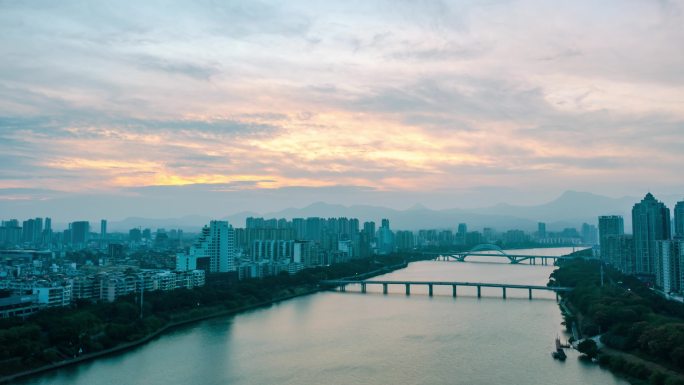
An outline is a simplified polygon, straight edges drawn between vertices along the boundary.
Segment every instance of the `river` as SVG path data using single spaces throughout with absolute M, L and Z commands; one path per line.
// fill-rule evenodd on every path
M 412 287 L 410 296 L 405 296 L 403 286 L 396 285 L 387 296 L 380 293 L 382 289 L 370 287 L 366 295 L 351 287 L 346 292 L 324 292 L 294 299 L 237 315 L 211 319 L 174 330 L 147 344 L 127 352 L 22 380 L 20 384 L 73 384 L 77 385 L 120 384 L 172 385 L 199 384 L 215 385 L 222 384 L 444 384 L 483 385 L 496 384 L 519 385 L 628 384 L 595 365 L 578 361 L 576 352 L 568 350 L 568 359 L 564 362 L 554 361 L 550 355 L 557 335 L 564 337 L 561 316 L 553 293 L 535 293 L 535 300 L 527 300 L 527 290 L 509 289 L 505 300 L 501 298 L 501 289 L 482 288 L 483 298 L 475 298 L 475 288 L 458 287 L 458 298 L 451 298 L 451 287 L 435 288 L 434 297 L 426 296 L 426 288 Z M 441 262 L 431 261 L 411 263 L 408 267 L 376 278 L 386 280 L 428 280 L 513 283 L 545 285 L 554 266 L 507 265 L 505 259 L 477 257 L 470 262 Z M 552 249 L 515 250 L 518 254 L 561 255 L 572 250 L 556 248 Z

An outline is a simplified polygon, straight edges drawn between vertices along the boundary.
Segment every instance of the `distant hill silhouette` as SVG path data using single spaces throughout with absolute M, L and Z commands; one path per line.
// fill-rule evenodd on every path
M 628 233 L 631 226 L 631 207 L 641 198 L 633 197 L 612 198 L 586 192 L 568 191 L 552 201 L 538 205 L 523 206 L 503 204 L 473 209 L 458 209 L 432 210 L 419 203 L 406 210 L 400 210 L 378 206 L 360 205 L 347 206 L 322 202 L 317 202 L 301 208 L 289 208 L 269 213 L 241 212 L 220 217 L 237 227 L 244 227 L 246 217 L 253 216 L 271 218 L 344 217 L 355 217 L 362 221 L 373 220 L 378 224 L 383 217 L 389 219 L 393 229 L 403 229 L 456 228 L 459 223 L 468 223 L 469 229 L 481 231 L 483 227 L 492 227 L 500 231 L 514 228 L 529 231 L 535 231 L 539 221 L 546 222 L 548 231 L 561 230 L 566 227 L 578 227 L 583 223 L 596 224 L 598 215 L 622 215 L 625 219 L 625 228 Z M 120 231 L 136 227 L 163 228 L 180 228 L 187 231 L 197 231 L 211 219 L 205 216 L 187 216 L 179 218 L 153 219 L 132 217 L 119 222 L 110 222 L 110 229 Z M 673 196 L 658 197 L 669 205 L 678 198 Z

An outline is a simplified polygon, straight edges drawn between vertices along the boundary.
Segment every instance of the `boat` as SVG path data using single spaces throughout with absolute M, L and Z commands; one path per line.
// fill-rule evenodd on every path
M 561 344 L 560 339 L 559 337 L 556 337 L 555 343 L 556 347 L 556 351 L 552 352 L 551 354 L 554 359 L 559 359 L 557 360 L 564 361 L 567 357 L 567 356 L 563 349 L 563 345 Z

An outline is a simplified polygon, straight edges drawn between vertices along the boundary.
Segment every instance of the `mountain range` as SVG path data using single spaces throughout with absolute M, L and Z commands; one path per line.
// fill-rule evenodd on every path
M 631 228 L 631 207 L 642 198 L 631 197 L 613 198 L 585 192 L 567 191 L 560 196 L 544 204 L 527 206 L 504 204 L 472 209 L 455 209 L 434 210 L 418 204 L 408 209 L 400 210 L 379 206 L 357 205 L 348 206 L 317 202 L 301 208 L 289 208 L 279 211 L 263 213 L 249 212 L 239 212 L 214 218 L 228 221 L 236 227 L 244 227 L 245 219 L 250 216 L 269 218 L 343 217 L 358 218 L 362 221 L 372 220 L 378 222 L 383 218 L 389 219 L 392 228 L 411 230 L 435 228 L 454 228 L 460 223 L 467 223 L 470 229 L 480 230 L 484 227 L 492 227 L 497 230 L 518 229 L 529 231 L 536 230 L 538 222 L 546 222 L 548 231 L 556 231 L 568 227 L 579 227 L 583 223 L 596 224 L 598 215 L 622 215 L 625 220 L 625 229 Z M 133 227 L 164 228 L 178 228 L 188 231 L 196 231 L 213 219 L 205 216 L 186 216 L 178 218 L 155 219 L 135 217 L 130 217 L 123 220 L 110 222 L 109 227 L 113 231 L 126 231 Z M 678 197 L 674 196 L 662 196 L 662 200 L 671 207 Z

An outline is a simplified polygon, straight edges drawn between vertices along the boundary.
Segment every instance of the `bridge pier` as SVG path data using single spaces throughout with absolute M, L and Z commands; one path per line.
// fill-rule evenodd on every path
M 434 293 L 435 286 L 451 286 L 452 290 L 452 296 L 456 299 L 458 286 L 462 286 L 475 287 L 477 298 L 482 298 L 482 288 L 500 288 L 502 291 L 502 298 L 507 300 L 508 289 L 515 289 L 528 290 L 528 299 L 533 300 L 533 290 L 548 291 L 554 292 L 557 301 L 561 301 L 562 293 L 570 292 L 574 288 L 557 286 L 551 287 L 545 286 L 501 283 L 469 282 L 443 281 L 395 281 L 371 280 L 363 281 L 342 279 L 344 280 L 324 280 L 320 282 L 321 286 L 327 288 L 341 292 L 347 292 L 347 286 L 352 285 L 353 292 L 355 287 L 359 284 L 361 293 L 367 293 L 368 285 L 382 285 L 384 295 L 389 293 L 389 285 L 404 285 L 406 296 L 411 295 L 411 285 L 419 285 L 428 286 L 427 294 L 432 297 Z M 547 260 L 554 260 L 554 257 L 546 257 Z

